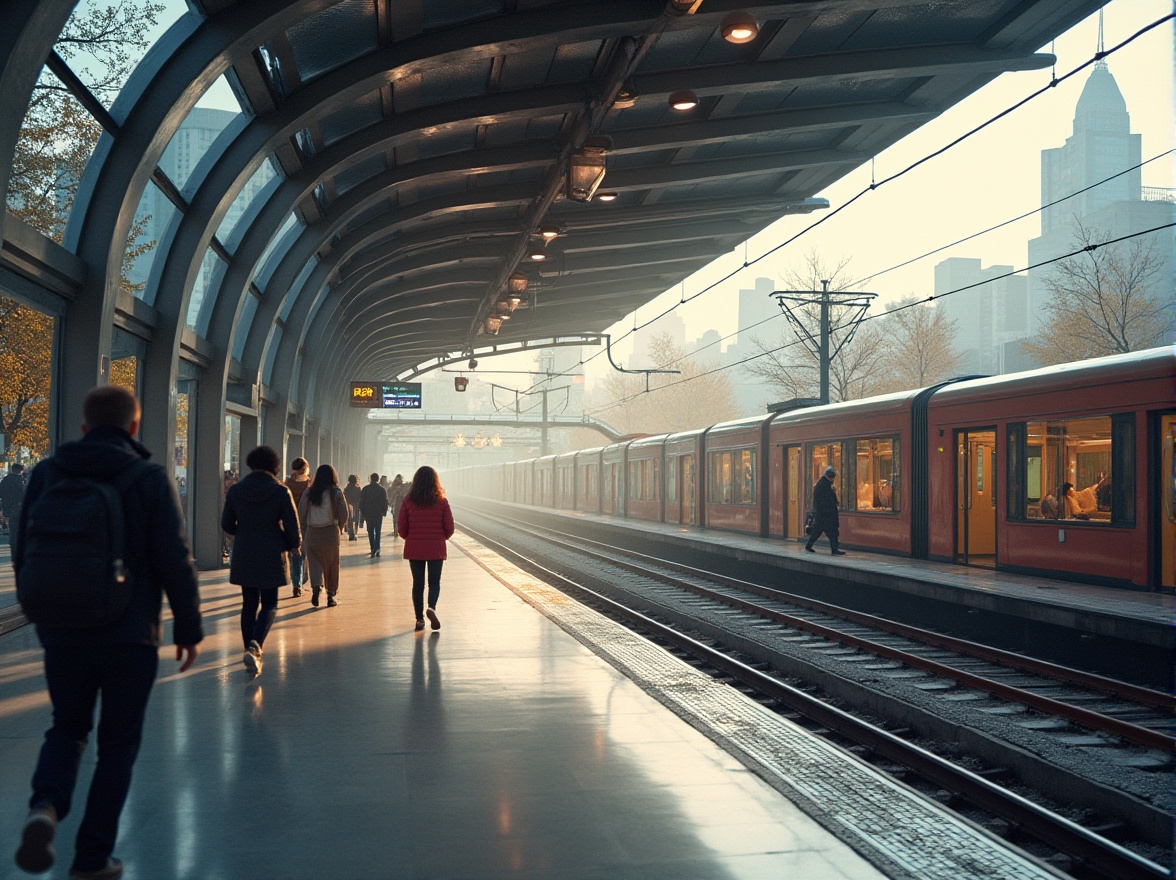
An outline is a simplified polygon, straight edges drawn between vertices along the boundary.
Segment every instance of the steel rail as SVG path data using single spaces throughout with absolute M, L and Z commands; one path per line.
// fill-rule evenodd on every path
M 1083 827 L 938 756 L 809 695 L 537 563 L 517 551 L 462 523 L 462 530 L 506 558 L 523 563 L 550 583 L 585 597 L 644 630 L 704 660 L 708 664 L 866 748 L 904 766 L 980 808 L 997 815 L 1112 880 L 1171 880 L 1172 873 Z
M 1051 715 L 1061 717 L 1088 728 L 1104 732 L 1143 746 L 1176 754 L 1176 739 L 1163 733 L 1011 685 L 1006 684 L 858 636 L 693 584 L 673 580 L 674 585 L 750 613 L 887 658 L 1013 702 L 1017 702 Z M 649 563 L 720 581 L 727 585 L 775 599 L 792 595 L 764 588 L 754 589 L 756 585 L 719 575 L 713 575 L 685 566 L 586 539 L 575 539 L 614 551 L 608 554 L 530 531 L 533 535 L 565 549 L 657 578 L 663 578 L 634 563 L 626 563 L 614 554 L 621 553 L 640 558 L 643 564 Z M 900 625 L 914 641 L 927 641 L 924 631 Z M 883 619 L 851 611 L 862 622 L 872 625 Z M 849 610 L 829 605 L 830 614 Z M 539 527 L 542 531 L 573 537 L 564 533 Z

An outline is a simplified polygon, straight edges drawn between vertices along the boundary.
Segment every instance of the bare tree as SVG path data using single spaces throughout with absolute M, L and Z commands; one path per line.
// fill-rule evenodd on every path
M 882 335 L 868 322 L 855 329 L 851 319 L 858 310 L 852 307 L 833 306 L 831 310 L 831 345 L 834 350 L 853 334 L 830 365 L 830 398 L 835 401 L 854 399 L 877 393 L 884 379 L 883 363 L 885 352 Z M 820 387 L 820 365 L 817 357 L 801 340 L 801 333 L 792 326 L 786 326 L 775 339 L 752 338 L 752 342 L 762 354 L 743 366 L 745 371 L 770 383 L 782 398 L 819 396 Z M 846 291 L 851 283 L 846 271 L 850 260 L 844 257 L 835 263 L 826 263 L 817 252 L 809 252 L 801 268 L 791 270 L 782 275 L 784 286 L 791 289 L 819 291 L 827 280 L 831 292 Z M 814 337 L 819 334 L 820 308 L 816 304 L 801 307 L 793 312 Z
M 943 311 L 928 303 L 915 304 L 914 297 L 899 301 L 874 323 L 878 324 L 886 340 L 884 359 L 887 378 L 885 384 L 887 390 L 896 391 L 926 387 L 956 374 L 959 359 L 954 349 L 956 325 Z
M 713 371 L 717 364 L 686 356 L 683 348 L 675 343 L 669 333 L 660 333 L 650 340 L 649 360 L 659 368 L 681 370 L 680 374 L 656 374 L 648 376 L 650 390 L 646 393 L 646 375 L 613 372 L 604 380 L 603 403 L 594 408 L 597 416 L 625 433 L 657 434 L 688 430 L 709 425 L 737 417 L 733 389 L 727 374 Z
M 1022 343 L 1024 352 L 1046 365 L 1146 349 L 1162 345 L 1176 325 L 1176 315 L 1171 288 L 1161 276 L 1164 263 L 1157 246 L 1161 239 L 1152 235 L 1146 240 L 1138 238 L 1126 243 L 1098 247 L 1058 262 L 1046 280 L 1050 296 L 1034 340 Z M 1111 236 L 1106 230 L 1088 229 L 1079 223 L 1074 241 L 1075 249 L 1088 247 Z

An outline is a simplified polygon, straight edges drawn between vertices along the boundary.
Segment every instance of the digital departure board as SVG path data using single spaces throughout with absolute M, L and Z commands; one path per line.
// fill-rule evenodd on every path
M 351 382 L 350 406 L 366 408 L 422 409 L 422 383 L 389 383 Z

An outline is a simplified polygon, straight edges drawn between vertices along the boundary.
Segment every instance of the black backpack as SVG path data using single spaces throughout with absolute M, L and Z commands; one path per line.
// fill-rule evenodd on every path
M 141 460 L 126 466 L 112 482 L 70 474 L 55 467 L 51 461 L 43 465 L 52 469 L 44 490 L 25 508 L 15 556 L 17 597 L 27 618 L 35 624 L 74 629 L 103 627 L 120 619 L 127 610 L 132 589 L 131 577 L 126 562 L 125 524 L 122 494 L 151 468 L 147 461 Z

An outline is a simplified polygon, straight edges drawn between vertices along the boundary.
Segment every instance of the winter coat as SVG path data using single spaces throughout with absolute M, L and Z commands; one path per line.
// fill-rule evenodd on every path
M 271 589 L 289 584 L 291 580 L 287 553 L 298 548 L 301 543 L 299 522 L 290 490 L 273 475 L 262 471 L 253 471 L 230 488 L 226 496 L 221 525 L 224 532 L 235 536 L 230 573 L 230 583 L 257 589 Z
M 814 486 L 812 496 L 815 515 L 815 523 L 820 527 L 835 527 L 839 525 L 839 514 L 837 497 L 832 484 L 828 479 L 821 477 Z
M 344 530 L 350 518 L 349 508 L 341 490 L 337 486 L 333 486 L 321 497 L 319 506 L 334 504 L 333 521 L 340 535 Z M 310 526 L 309 520 L 312 508 L 309 493 L 304 493 L 298 507 L 298 517 L 304 533 Z
M 369 521 L 383 518 L 387 514 L 389 505 L 387 491 L 377 483 L 370 483 L 361 489 L 359 506 L 364 519 Z
M 161 621 L 162 596 L 166 593 L 174 619 L 173 633 L 175 645 L 193 645 L 203 640 L 196 568 L 186 534 L 177 489 L 162 465 L 154 464 L 121 495 L 125 524 L 125 554 L 133 586 L 129 607 L 121 619 L 102 628 L 70 629 L 39 625 L 35 628 L 43 647 L 128 644 L 161 645 L 163 633 Z M 33 470 L 23 503 L 21 525 L 26 526 L 29 513 L 46 487 L 52 470 L 109 481 L 134 462 L 151 457 L 149 451 L 119 428 L 92 428 L 83 439 L 61 445 L 48 468 L 43 462 Z
M 348 483 L 343 490 L 344 496 L 348 504 L 351 518 L 355 518 L 358 514 L 362 490 L 357 484 Z
M 397 526 L 398 534 L 405 540 L 403 558 L 410 560 L 443 560 L 447 558 L 446 542 L 454 533 L 454 521 L 448 500 L 444 499 L 427 506 L 418 505 L 406 497 L 401 504 Z
M 0 482 L 0 513 L 9 518 L 18 516 L 22 505 L 25 492 L 25 483 L 22 475 L 9 472 Z
M 298 509 L 302 496 L 311 484 L 311 480 L 308 474 L 301 479 L 292 474 L 284 483 L 291 492 L 295 508 Z

